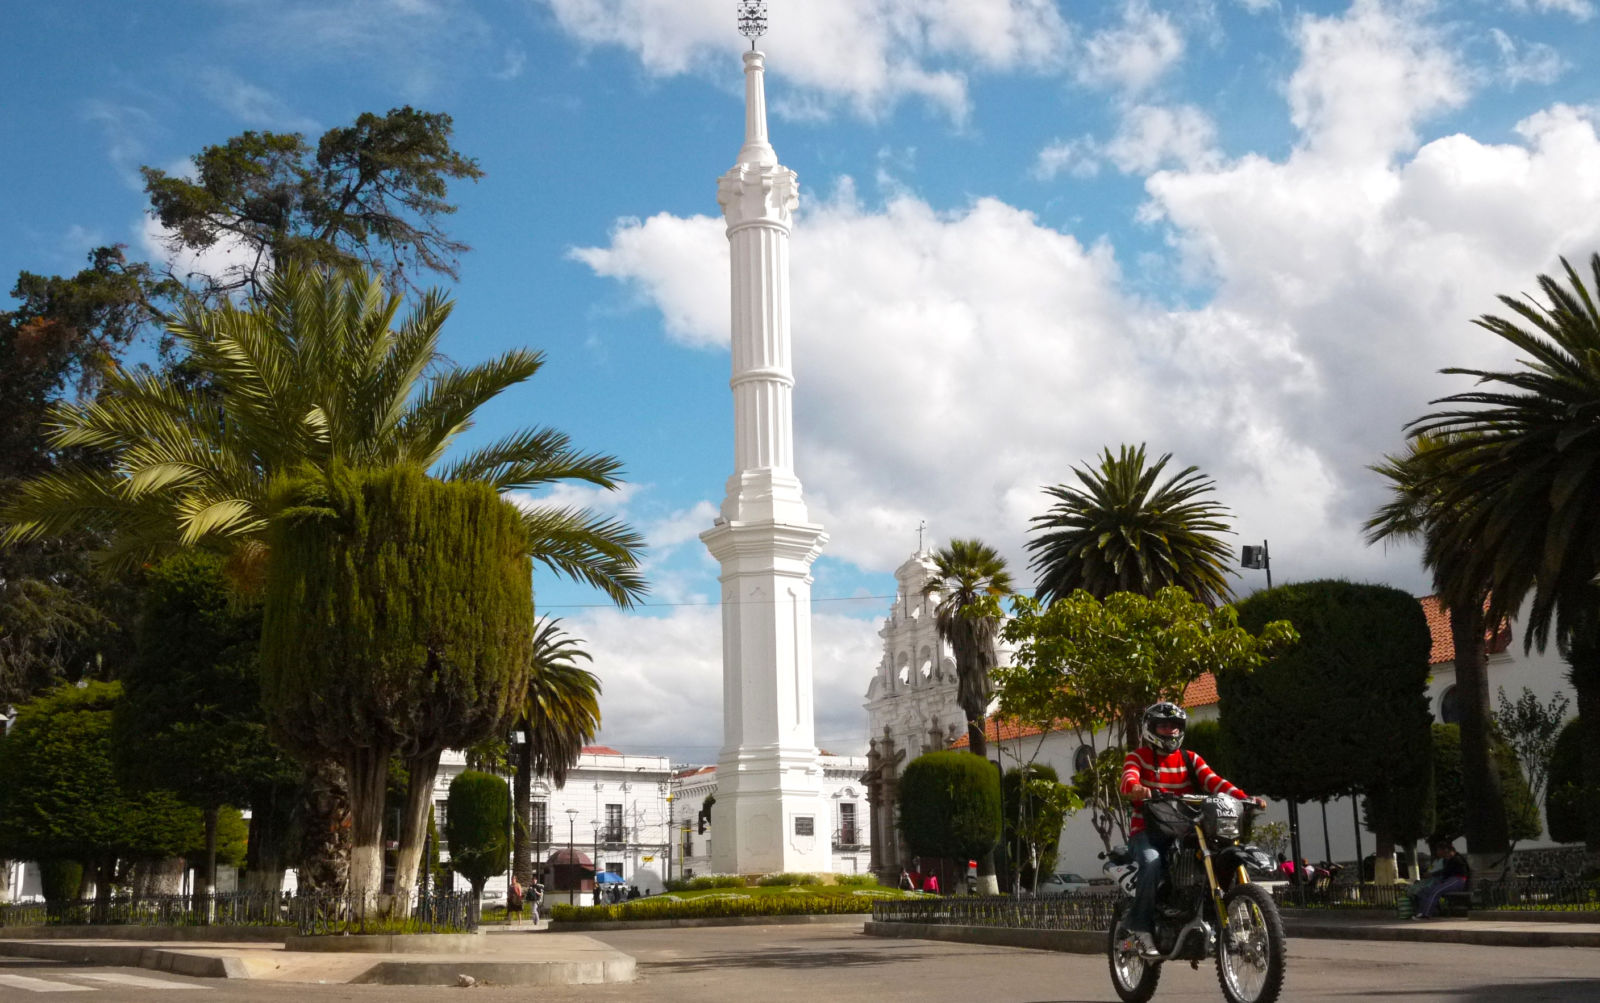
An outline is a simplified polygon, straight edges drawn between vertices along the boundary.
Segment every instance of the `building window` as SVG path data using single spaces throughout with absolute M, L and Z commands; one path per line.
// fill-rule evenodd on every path
M 548 803 L 544 801 L 533 801 L 530 806 L 530 839 L 535 843 L 547 843 L 551 841 L 551 832 L 548 817 Z
M 1439 715 L 1441 723 L 1450 724 L 1459 724 L 1460 716 L 1459 700 L 1456 685 L 1450 685 L 1441 695 L 1439 703 Z
M 694 855 L 694 842 L 693 837 L 686 836 L 684 842 L 684 854 L 686 858 Z
M 840 830 L 838 842 L 843 845 L 853 845 L 858 842 L 856 828 L 856 805 L 852 803 L 841 803 L 839 807 L 840 819 Z
M 814 816 L 796 816 L 794 819 L 794 834 L 797 836 L 814 836 Z
M 602 840 L 606 842 L 623 842 L 623 819 L 622 814 L 623 806 L 619 804 L 606 804 L 605 809 L 605 822 Z
M 439 801 L 435 803 L 435 825 L 442 835 L 446 827 L 447 817 L 447 802 L 443 801 Z
M 606 863 L 604 870 L 620 877 L 623 875 L 623 864 L 620 860 Z
M 1075 754 L 1073 760 L 1074 775 L 1084 772 L 1092 766 L 1094 758 L 1093 749 L 1088 745 L 1080 745 Z

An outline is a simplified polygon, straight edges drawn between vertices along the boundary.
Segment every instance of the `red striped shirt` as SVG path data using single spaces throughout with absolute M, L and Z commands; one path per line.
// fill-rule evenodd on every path
M 1129 752 L 1125 759 L 1120 790 L 1126 796 L 1135 785 L 1141 785 L 1153 791 L 1174 794 L 1199 793 L 1191 783 L 1183 749 L 1160 757 L 1150 747 L 1140 747 Z M 1213 771 L 1197 753 L 1189 752 L 1194 768 L 1194 773 L 1205 793 L 1230 795 L 1240 800 L 1249 800 L 1244 792 Z M 1145 829 L 1141 800 L 1135 801 L 1130 827 L 1130 836 Z

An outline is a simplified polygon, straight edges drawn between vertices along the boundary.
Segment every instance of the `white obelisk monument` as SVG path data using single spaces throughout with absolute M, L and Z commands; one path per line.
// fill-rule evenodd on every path
M 831 816 L 821 793 L 821 771 L 815 746 L 810 611 L 810 566 L 828 538 L 820 525 L 810 522 L 794 470 L 788 240 L 797 198 L 797 175 L 779 164 L 767 134 L 763 77 L 765 55 L 753 49 L 743 54 L 746 89 L 746 136 L 736 164 L 719 180 L 718 193 L 731 250 L 731 337 L 735 470 L 727 485 L 719 519 L 700 537 L 721 566 L 723 651 L 724 739 L 718 763 L 712 839 L 712 866 L 720 873 L 812 872 L 828 870 L 831 850 Z

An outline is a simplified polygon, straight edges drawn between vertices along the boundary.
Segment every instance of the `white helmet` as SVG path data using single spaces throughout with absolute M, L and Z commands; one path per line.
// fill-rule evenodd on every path
M 1152 705 L 1144 711 L 1142 723 L 1142 739 L 1154 749 L 1163 754 L 1169 754 L 1178 750 L 1182 745 L 1187 723 L 1187 714 L 1181 707 L 1169 701 L 1163 701 Z M 1179 730 L 1175 735 L 1160 735 L 1157 730 L 1157 724 L 1176 724 Z

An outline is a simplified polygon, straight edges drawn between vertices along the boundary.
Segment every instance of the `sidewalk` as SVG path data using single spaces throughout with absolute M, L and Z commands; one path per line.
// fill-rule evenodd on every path
M 456 985 L 464 975 L 482 984 L 515 985 L 578 985 L 633 981 L 635 974 L 635 959 L 585 935 L 533 932 L 531 923 L 515 928 L 482 933 L 443 952 L 381 950 L 386 944 L 369 941 L 362 950 L 293 951 L 274 943 L 248 944 L 171 939 L 166 941 L 93 939 L 0 940 L 0 954 L 94 965 L 145 968 L 192 976 L 307 983 L 354 983 L 400 985 Z M 331 949 L 335 937 L 323 943 Z
M 1383 940 L 1456 943 L 1491 946 L 1548 947 L 1600 947 L 1600 914 L 1558 914 L 1564 916 L 1581 915 L 1582 919 L 1534 919 L 1523 913 L 1496 916 L 1491 912 L 1475 912 L 1464 918 L 1440 918 L 1421 920 L 1401 920 L 1390 915 L 1324 910 L 1302 910 L 1282 909 L 1288 936 L 1295 937 L 1354 940 Z
M 1487 946 L 1600 948 L 1600 914 L 1591 914 L 1580 920 L 1527 919 L 1518 913 L 1514 919 L 1475 914 L 1476 918 L 1413 920 L 1404 921 L 1383 913 L 1286 909 L 1282 911 L 1288 938 L 1454 943 Z M 1020 947 L 1095 955 L 1106 950 L 1106 934 L 1101 931 L 1072 931 L 867 921 L 863 931 L 869 935 Z

